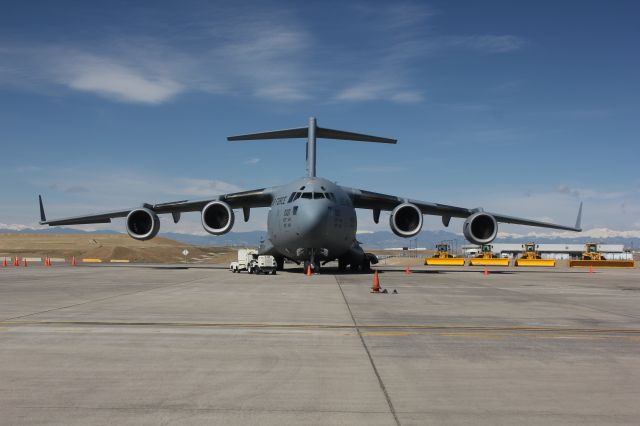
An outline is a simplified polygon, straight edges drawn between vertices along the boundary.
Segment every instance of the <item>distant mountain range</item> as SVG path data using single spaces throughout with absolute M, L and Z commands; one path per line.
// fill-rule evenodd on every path
M 364 247 L 373 249 L 411 247 L 416 247 L 416 238 L 418 247 L 430 249 L 438 242 L 449 240 L 453 245 L 458 247 L 468 243 L 462 235 L 457 234 L 446 231 L 434 231 L 424 230 L 416 237 L 407 239 L 399 238 L 389 231 L 382 231 L 358 234 L 357 238 Z M 268 235 L 263 231 L 239 232 L 232 232 L 221 236 L 205 235 L 197 235 L 166 232 L 158 235 L 180 242 L 200 246 L 256 246 Z M 600 238 L 584 237 L 577 233 L 575 238 L 524 237 L 520 238 L 499 238 L 494 242 L 509 243 L 522 243 L 532 241 L 539 243 L 558 243 L 566 241 L 576 244 L 593 241 L 611 244 L 622 244 L 628 248 L 640 248 L 640 239 L 619 237 Z M 61 227 L 55 228 L 33 229 L 8 229 L 0 228 L 0 233 L 49 234 L 119 234 L 114 231 L 95 231 L 91 232 Z

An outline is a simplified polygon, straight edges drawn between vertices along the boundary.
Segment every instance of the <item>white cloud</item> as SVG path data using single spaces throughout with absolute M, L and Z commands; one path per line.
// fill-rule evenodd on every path
M 90 92 L 120 101 L 156 104 L 167 101 L 185 90 L 183 85 L 171 79 L 159 77 L 146 76 L 141 72 L 111 62 L 110 58 L 92 58 L 81 61 L 74 60 L 70 58 L 72 63 L 60 71 L 60 82 L 75 90 Z
M 34 226 L 19 224 L 12 224 L 0 223 L 0 229 L 3 230 L 23 231 L 24 230 L 38 230 L 43 228 L 40 226 Z
M 640 238 L 640 230 L 615 230 L 607 228 L 595 228 L 591 229 L 585 230 L 579 233 L 564 231 L 560 232 L 556 231 L 551 232 L 547 231 L 534 231 L 526 233 L 520 233 L 498 232 L 498 238 L 523 238 L 527 237 L 550 238 L 561 238 L 566 239 L 587 237 L 596 239 L 613 238 Z
M 179 178 L 177 181 L 180 187 L 176 191 L 182 194 L 205 197 L 227 193 L 238 192 L 242 190 L 242 188 L 233 184 L 219 180 L 192 179 L 188 178 Z
M 245 161 L 244 160 L 244 164 L 251 165 L 255 165 L 261 161 L 259 158 L 251 158 Z
M 322 33 L 312 32 L 295 9 L 228 6 L 202 7 L 198 16 L 191 16 L 184 31 L 160 32 L 147 31 L 150 27 L 141 25 L 134 36 L 122 30 L 118 36 L 108 35 L 89 42 L 78 40 L 64 43 L 0 44 L 0 82 L 47 93 L 60 87 L 96 95 L 116 101 L 155 105 L 175 100 L 181 93 L 202 92 L 217 95 L 251 97 L 281 102 L 296 102 L 320 98 L 351 102 L 380 101 L 408 104 L 423 102 L 425 90 L 424 77 L 416 75 L 417 64 L 436 50 L 465 48 L 485 53 L 504 53 L 521 49 L 525 42 L 515 35 L 483 35 L 438 37 L 427 31 L 434 12 L 420 2 L 402 2 L 375 7 L 364 4 L 344 6 L 343 13 L 352 13 L 362 24 L 356 28 L 340 29 L 341 34 L 328 43 Z M 370 44 L 355 43 L 348 39 L 370 30 L 377 32 Z
M 384 81 L 387 77 L 381 77 L 378 79 L 374 78 L 356 83 L 352 86 L 340 91 L 336 96 L 336 100 L 347 101 L 361 101 L 384 100 L 389 100 L 398 103 L 415 103 L 420 102 L 424 99 L 422 94 L 417 91 L 413 91 L 402 87 L 402 84 L 392 80 Z

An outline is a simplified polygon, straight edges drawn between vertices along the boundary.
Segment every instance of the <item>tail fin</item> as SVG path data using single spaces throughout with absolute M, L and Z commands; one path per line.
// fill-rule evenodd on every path
M 40 195 L 38 196 L 39 200 L 40 218 L 40 224 L 42 224 L 46 222 L 46 217 L 43 205 L 42 196 Z
M 316 138 L 344 140 L 396 144 L 398 140 L 362 134 L 318 127 L 317 126 L 315 117 L 310 117 L 308 127 L 296 128 L 281 130 L 241 135 L 227 137 L 228 141 L 258 140 L 273 139 L 307 138 L 307 172 L 309 177 L 316 177 Z
M 581 201 L 579 208 L 578 214 L 576 220 L 575 228 L 581 231 L 581 226 L 582 214 L 583 204 Z

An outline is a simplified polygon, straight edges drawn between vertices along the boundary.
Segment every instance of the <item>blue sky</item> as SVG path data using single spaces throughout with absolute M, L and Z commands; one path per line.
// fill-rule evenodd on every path
M 160 201 L 205 197 L 211 194 L 281 184 L 304 174 L 304 141 L 227 143 L 226 135 L 301 126 L 314 114 L 321 126 L 398 138 L 397 146 L 321 140 L 318 153 L 318 174 L 345 185 L 416 198 L 572 224 L 580 199 L 585 201 L 584 227 L 605 234 L 640 235 L 639 115 L 640 75 L 638 4 L 632 1 L 495 2 L 248 2 L 234 5 L 204 1 L 162 2 L 4 2 L 0 22 L 0 173 L 2 188 L 0 224 L 32 226 L 37 222 L 36 195 L 42 192 L 49 216 L 65 216 Z M 163 230 L 202 233 L 195 213 L 177 225 L 163 220 Z M 264 213 L 257 213 L 237 230 L 265 229 Z M 369 214 L 361 214 L 361 230 L 388 230 L 387 224 L 373 225 Z M 504 226 L 505 232 L 528 233 L 532 229 Z M 441 229 L 438 219 L 426 220 L 426 228 Z M 123 223 L 114 220 L 113 229 L 123 230 Z

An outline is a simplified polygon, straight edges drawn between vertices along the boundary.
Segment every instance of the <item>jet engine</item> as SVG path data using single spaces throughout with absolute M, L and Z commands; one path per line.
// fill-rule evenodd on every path
M 390 226 L 393 233 L 400 237 L 408 238 L 417 235 L 421 230 L 423 223 L 423 216 L 421 211 L 416 205 L 409 203 L 404 203 L 395 207 L 390 216 Z
M 131 237 L 137 240 L 148 240 L 155 237 L 158 234 L 160 225 L 159 218 L 155 212 L 147 208 L 141 208 L 130 211 L 126 218 L 126 230 Z
M 216 235 L 222 235 L 230 231 L 234 224 L 234 212 L 228 204 L 221 201 L 213 201 L 209 203 L 202 209 L 201 216 L 202 225 L 207 232 Z
M 492 215 L 482 212 L 476 212 L 466 219 L 463 225 L 463 233 L 466 239 L 470 242 L 477 245 L 487 244 L 491 242 L 497 237 L 498 227 L 496 219 Z

